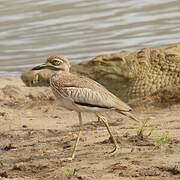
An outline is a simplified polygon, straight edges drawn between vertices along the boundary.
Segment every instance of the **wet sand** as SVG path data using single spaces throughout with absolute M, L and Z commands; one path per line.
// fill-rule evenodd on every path
M 138 118 L 142 121 L 147 119 L 147 126 L 143 132 L 144 136 L 136 136 L 140 125 L 119 114 L 112 112 L 106 114 L 109 119 L 109 123 L 118 141 L 121 148 L 119 152 L 112 156 L 108 153 L 113 149 L 113 145 L 103 124 L 96 119 L 95 115 L 88 113 L 83 113 L 84 127 L 84 132 L 76 152 L 76 158 L 71 162 L 67 162 L 61 161 L 62 158 L 69 157 L 71 154 L 78 130 L 79 130 L 77 113 L 71 111 L 65 110 L 58 105 L 51 91 L 48 87 L 25 87 L 18 78 L 0 78 L 0 174 L 0 179 L 11 179 L 15 178 L 20 179 L 86 179 L 90 180 L 99 179 L 115 180 L 124 179 L 180 179 L 180 104 L 175 104 L 165 108 L 155 108 L 143 109 L 138 108 L 135 113 Z M 152 134 L 147 136 L 152 128 L 153 128 Z

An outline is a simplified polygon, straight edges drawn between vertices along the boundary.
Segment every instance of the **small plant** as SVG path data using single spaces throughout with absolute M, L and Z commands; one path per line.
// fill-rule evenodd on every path
M 137 131 L 137 136 L 142 137 L 143 138 L 145 130 L 148 128 L 149 128 L 149 134 L 148 132 L 147 136 L 151 136 L 152 133 L 154 129 L 152 126 L 152 124 L 148 125 L 147 124 L 147 120 L 145 121 L 143 121 L 141 127 L 140 125 Z
M 147 125 L 147 120 L 146 120 L 144 121 L 143 121 L 141 125 L 139 127 L 137 131 L 137 136 L 141 138 L 143 141 L 143 139 L 145 135 L 145 131 L 148 131 L 148 134 L 147 132 L 146 137 L 151 136 L 153 133 L 154 129 L 152 125 L 153 124 Z M 167 133 L 163 132 L 161 136 L 159 137 L 161 138 L 153 137 L 152 140 L 152 144 L 153 144 L 155 149 L 156 149 L 160 148 L 163 144 L 167 144 L 168 142 L 168 140 Z
M 144 133 L 147 121 L 143 121 L 141 127 L 140 125 L 137 131 L 137 136 L 143 137 L 143 133 Z
M 66 177 L 70 179 L 71 178 L 73 174 L 71 168 L 67 166 L 66 165 L 64 172 Z
M 147 136 L 151 136 L 153 131 L 154 131 L 154 129 L 151 123 L 149 126 L 149 132 Z
M 155 148 L 156 149 L 160 148 L 163 144 L 167 144 L 168 142 L 168 138 L 166 133 L 164 132 L 163 132 L 159 139 L 155 138 L 153 138 L 153 144 Z
M 159 142 L 160 140 L 160 145 L 165 144 L 169 143 L 168 142 L 167 134 L 164 132 L 163 133 L 161 136 Z
M 158 149 L 159 147 L 158 139 L 157 138 L 153 138 L 152 142 L 153 144 L 155 149 Z

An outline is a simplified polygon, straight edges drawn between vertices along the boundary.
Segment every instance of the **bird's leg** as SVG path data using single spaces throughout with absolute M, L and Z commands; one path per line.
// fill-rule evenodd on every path
M 97 114 L 98 122 L 102 121 L 101 120 L 101 119 Z
M 78 143 L 82 133 L 83 127 L 82 117 L 81 112 L 78 112 L 79 122 L 80 128 L 79 129 L 79 133 L 74 146 L 72 153 L 71 160 L 73 160 L 75 156 L 76 146 L 77 148 Z
M 119 149 L 119 146 L 112 132 L 111 131 L 110 127 L 109 126 L 108 121 L 103 115 L 99 114 L 97 114 L 98 119 L 99 119 L 103 122 L 107 129 L 113 142 L 115 146 L 114 150 L 110 153 L 113 153 Z

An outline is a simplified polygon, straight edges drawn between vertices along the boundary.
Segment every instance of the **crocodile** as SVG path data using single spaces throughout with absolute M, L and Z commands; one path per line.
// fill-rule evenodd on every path
M 21 79 L 24 83 L 25 85 L 29 87 L 44 86 L 49 86 L 49 79 L 51 75 L 53 72 L 53 71 L 48 69 L 38 70 L 33 70 L 31 69 L 27 71 L 22 73 L 21 75 Z
M 164 47 L 152 48 L 144 48 L 136 52 L 124 51 L 100 55 L 88 61 L 84 61 L 78 64 L 71 65 L 70 71 L 73 73 L 84 75 L 89 77 L 95 80 L 105 86 L 109 90 L 126 102 L 133 99 L 141 98 L 149 96 L 157 93 L 158 92 L 162 93 L 167 88 L 170 93 L 176 89 L 179 94 L 179 88 L 175 88 L 180 86 L 180 44 L 172 44 Z M 38 86 L 37 78 L 41 82 L 45 81 L 46 86 L 48 86 L 48 80 L 51 73 L 47 76 L 43 75 L 44 71 L 39 71 L 33 72 L 33 76 L 27 76 L 32 73 L 32 69 L 21 76 L 23 81 L 28 87 L 30 84 L 26 83 L 35 80 L 31 77 L 36 77 L 36 80 L 30 85 L 33 86 Z M 23 78 L 26 74 L 27 82 Z

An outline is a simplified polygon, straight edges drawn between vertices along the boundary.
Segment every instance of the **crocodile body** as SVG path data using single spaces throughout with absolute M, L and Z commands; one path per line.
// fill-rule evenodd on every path
M 145 48 L 137 52 L 122 51 L 118 53 L 107 54 L 99 56 L 88 62 L 82 63 L 76 67 L 74 67 L 74 72 L 86 75 L 97 81 L 101 83 L 105 86 L 111 91 L 121 98 L 126 101 L 132 99 L 143 97 L 151 95 L 167 87 L 170 92 L 169 87 L 180 86 L 180 45 L 175 44 L 167 47 L 157 48 Z
M 115 53 L 100 55 L 89 61 L 84 62 L 77 64 L 71 66 L 71 72 L 87 76 L 97 81 L 105 86 L 109 90 L 118 96 L 123 100 L 127 102 L 130 98 L 131 99 L 139 98 L 151 95 L 167 87 L 170 91 L 169 87 L 180 86 L 180 44 L 174 44 L 166 47 L 156 48 L 145 48 L 137 52 L 122 51 Z M 42 72 L 37 72 L 35 73 L 41 77 L 41 83 L 43 80 Z M 33 86 L 38 86 L 38 81 L 35 82 L 37 83 L 31 84 Z M 27 75 L 30 71 L 24 74 Z M 47 75 L 46 77 L 46 83 L 47 81 Z M 32 82 L 32 80 L 28 80 Z M 26 83 L 28 87 L 29 85 Z

